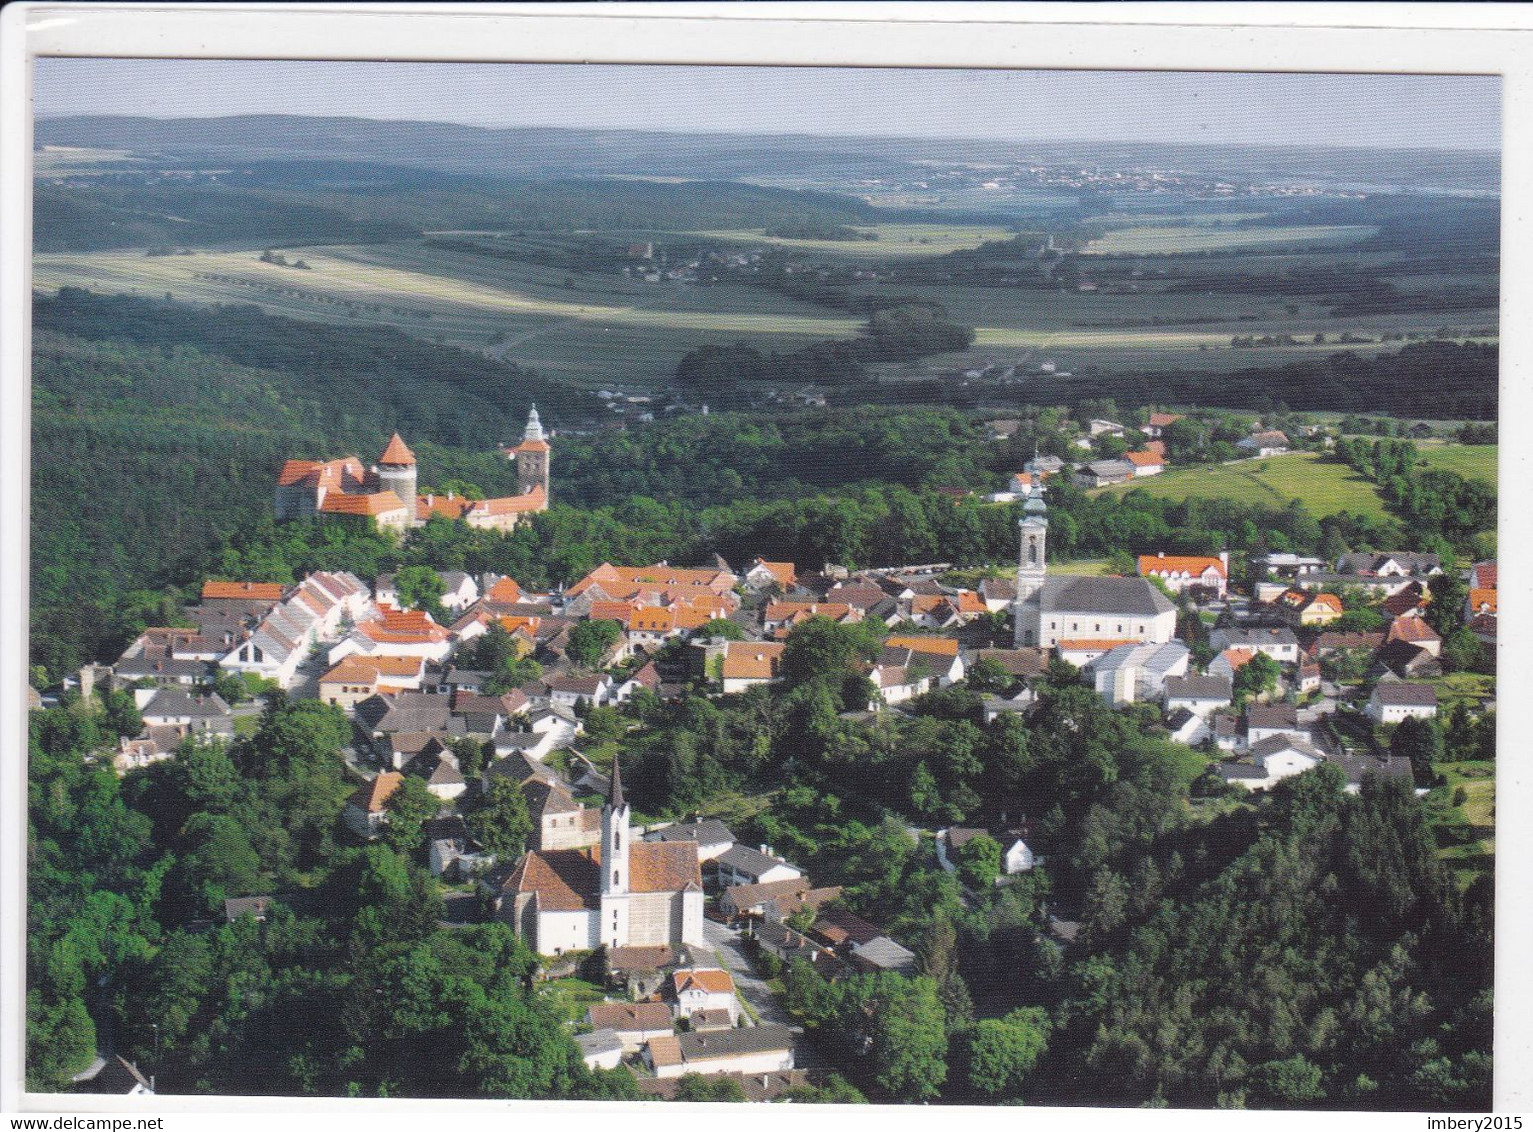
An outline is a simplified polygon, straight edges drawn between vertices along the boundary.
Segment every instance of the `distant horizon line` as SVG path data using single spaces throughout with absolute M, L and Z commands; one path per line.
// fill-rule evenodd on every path
M 33 123 L 74 119 L 112 119 L 166 122 L 215 121 L 261 118 L 348 121 L 388 124 L 449 126 L 487 132 L 522 130 L 656 134 L 679 137 L 696 136 L 834 139 L 860 138 L 871 140 L 914 142 L 982 142 L 1015 145 L 1088 144 L 1222 148 L 1334 150 L 1360 150 L 1378 152 L 1428 152 L 1501 156 L 1505 145 L 1495 147 L 1424 145 L 1382 145 L 1362 143 L 1266 142 L 1244 141 L 1149 141 L 1127 138 L 1040 137 L 1013 139 L 998 136 L 855 133 L 810 133 L 794 131 L 710 129 L 703 127 L 682 130 L 658 127 L 546 125 L 534 123 L 493 125 L 432 119 L 372 117 L 356 114 L 307 114 L 277 111 L 260 111 L 231 114 L 188 114 L 168 116 L 145 113 L 127 114 L 82 113 L 34 113 Z

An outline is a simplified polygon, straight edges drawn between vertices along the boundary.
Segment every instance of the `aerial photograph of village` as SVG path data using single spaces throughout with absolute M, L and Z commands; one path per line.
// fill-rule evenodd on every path
M 42 58 L 34 63 L 25 1088 L 55 1094 L 1460 1111 L 1491 1105 L 1495 862 L 1500 81 L 1492 77 Z

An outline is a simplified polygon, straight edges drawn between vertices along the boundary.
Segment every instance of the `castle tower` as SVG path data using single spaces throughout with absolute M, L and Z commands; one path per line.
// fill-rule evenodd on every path
M 417 496 L 417 463 L 414 455 L 396 431 L 378 460 L 379 490 L 391 490 L 406 506 L 409 520 L 414 521 Z
M 545 437 L 536 408 L 535 403 L 531 408 L 522 443 L 512 450 L 511 454 L 517 463 L 518 483 L 518 494 L 525 494 L 541 486 L 546 501 L 549 494 L 550 480 L 550 447 Z
M 1014 610 L 1014 642 L 1017 647 L 1032 646 L 1038 641 L 1037 603 L 1046 580 L 1047 507 L 1040 479 L 1035 478 L 1024 508 L 1024 516 L 1020 521 L 1020 545 L 1016 584 L 1017 594 Z
M 608 947 L 625 946 L 629 937 L 629 916 L 628 899 L 630 888 L 629 853 L 632 834 L 630 826 L 631 812 L 622 789 L 619 761 L 615 756 L 609 798 L 602 811 L 601 877 L 601 919 L 598 936 Z

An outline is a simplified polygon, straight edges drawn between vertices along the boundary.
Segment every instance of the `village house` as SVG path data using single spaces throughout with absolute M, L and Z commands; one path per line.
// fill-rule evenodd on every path
M 698 859 L 704 863 L 714 860 L 734 846 L 735 837 L 724 823 L 716 818 L 692 822 L 673 824 L 657 829 L 652 829 L 644 834 L 645 841 L 680 842 L 690 842 L 696 844 Z
M 939 687 L 946 687 L 963 679 L 965 668 L 957 639 L 917 635 L 892 635 L 885 640 L 885 649 L 906 650 L 913 655 L 912 663 L 917 661 L 924 666 Z
M 601 845 L 601 811 L 589 808 L 576 801 L 561 780 L 534 779 L 523 786 L 533 827 L 528 847 L 539 850 L 579 849 Z
M 1141 427 L 1141 431 L 1146 435 L 1153 438 L 1159 438 L 1163 435 L 1166 428 L 1178 421 L 1184 419 L 1183 415 L 1163 412 L 1150 412 L 1148 416 L 1147 423 Z
M 674 971 L 666 988 L 666 999 L 670 1003 L 674 1018 L 693 1020 L 699 1011 L 721 1012 L 727 1016 L 727 1025 L 732 1026 L 738 1021 L 739 1007 L 733 979 L 729 971 L 717 968 L 688 968 Z
M 1266 654 L 1272 659 L 1284 664 L 1295 664 L 1299 658 L 1298 639 L 1290 628 L 1259 627 L 1249 628 L 1229 627 L 1214 629 L 1210 634 L 1210 647 L 1219 652 L 1229 649 L 1245 649 Z
M 1163 454 L 1148 450 L 1126 452 L 1122 458 L 1133 467 L 1135 479 L 1159 474 L 1164 470 L 1165 464 Z
M 813 889 L 808 877 L 799 875 L 776 880 L 751 884 L 741 884 L 725 887 L 719 895 L 718 905 L 720 913 L 727 919 L 732 920 L 750 916 L 764 916 L 772 903 L 801 901 Z
M 1073 478 L 1077 485 L 1086 488 L 1095 488 L 1128 481 L 1137 475 L 1135 465 L 1125 459 L 1108 459 L 1089 462 L 1077 468 Z
M 729 641 L 720 659 L 719 673 L 724 694 L 736 694 L 755 686 L 777 682 L 781 677 L 781 658 L 787 646 L 785 642 L 769 642 Z
M 377 837 L 387 819 L 386 803 L 403 782 L 403 774 L 397 771 L 384 771 L 358 789 L 347 802 L 342 813 L 343 820 L 360 838 L 371 839 Z
M 1334 593 L 1309 591 L 1301 588 L 1290 588 L 1279 594 L 1275 602 L 1283 617 L 1291 626 L 1309 628 L 1328 625 L 1341 618 L 1345 612 L 1342 602 Z
M 776 587 L 783 593 L 790 591 L 796 583 L 796 570 L 793 562 L 770 562 L 757 557 L 743 579 L 746 588 L 755 592 L 761 592 Z
M 1443 644 L 1442 637 L 1428 624 L 1424 618 L 1407 614 L 1396 618 L 1389 626 L 1385 635 L 1385 643 L 1404 641 L 1425 650 L 1436 658 L 1440 658 Z
M 1278 734 L 1251 745 L 1247 754 L 1248 761 L 1218 763 L 1215 769 L 1227 782 L 1240 785 L 1251 790 L 1268 788 L 1285 778 L 1302 773 L 1325 761 L 1325 754 L 1306 739 L 1297 739 Z
M 1222 650 L 1207 664 L 1207 675 L 1233 683 L 1235 675 L 1257 655 L 1255 649 L 1230 647 Z
M 1140 577 L 1158 577 L 1174 594 L 1192 588 L 1221 599 L 1226 596 L 1228 580 L 1228 552 L 1213 556 L 1169 555 L 1162 551 L 1152 555 L 1139 555 L 1137 562 Z
M 193 695 L 183 690 L 166 688 L 156 689 L 135 689 L 135 698 L 144 726 L 149 728 L 172 727 L 184 730 L 187 734 L 210 735 L 232 738 L 234 734 L 234 719 L 231 707 L 217 694 Z
M 373 656 L 365 658 L 353 653 L 319 678 L 319 700 L 351 712 L 363 701 L 375 695 L 388 695 L 403 691 L 421 690 L 426 664 L 424 657 Z
M 652 1039 L 673 1034 L 674 1028 L 671 1009 L 662 1002 L 605 1002 L 592 1004 L 585 1015 L 585 1022 L 596 1030 L 608 1030 L 616 1035 L 625 1053 L 637 1052 L 644 1044 Z
M 1184 709 L 1206 719 L 1213 711 L 1231 704 L 1233 695 L 1232 682 L 1228 679 L 1211 675 L 1193 674 L 1167 677 L 1163 685 L 1164 708 L 1169 714 Z
M 1297 709 L 1293 704 L 1251 704 L 1247 706 L 1245 713 L 1247 743 L 1253 746 L 1269 738 L 1276 736 L 1308 741 L 1311 737 L 1307 728 L 1303 728 L 1298 724 Z
M 1283 454 L 1289 451 L 1290 441 L 1284 432 L 1276 430 L 1267 430 L 1250 435 L 1237 442 L 1236 447 L 1245 457 L 1262 458 Z
M 782 859 L 771 854 L 765 845 L 759 851 L 740 844 L 735 844 L 709 862 L 709 881 L 712 886 L 756 885 L 765 882 L 803 878 L 802 870 Z
M 616 1069 L 621 1063 L 625 1049 L 622 1041 L 616 1032 L 609 1027 L 574 1036 L 574 1040 L 588 1069 Z
M 647 1061 L 657 1078 L 675 1078 L 691 1073 L 710 1075 L 726 1073 L 760 1074 L 791 1070 L 794 1066 L 794 1043 L 792 1031 L 780 1024 L 766 1023 L 761 1025 L 720 1031 L 692 1032 L 653 1038 L 646 1044 Z
M 1437 692 L 1433 686 L 1399 681 L 1382 681 L 1374 688 L 1366 707 L 1366 714 L 1378 724 L 1396 724 L 1407 718 L 1430 719 L 1438 714 Z

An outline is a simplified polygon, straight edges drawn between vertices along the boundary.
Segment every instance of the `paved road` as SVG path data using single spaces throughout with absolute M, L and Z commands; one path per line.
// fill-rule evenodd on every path
M 803 1037 L 803 1028 L 795 1022 L 753 969 L 745 950 L 742 934 L 710 919 L 704 918 L 704 937 L 708 946 L 731 973 L 738 992 L 750 1005 L 763 1023 L 777 1023 L 788 1027 L 795 1033 L 794 1065 L 800 1069 L 824 1069 L 827 1065 L 810 1042 Z
M 731 972 L 738 992 L 749 1004 L 763 1022 L 772 1022 L 794 1027 L 793 1021 L 768 988 L 765 982 L 754 970 L 744 947 L 742 933 L 704 917 L 704 938 L 709 948 L 719 957 L 721 964 Z

